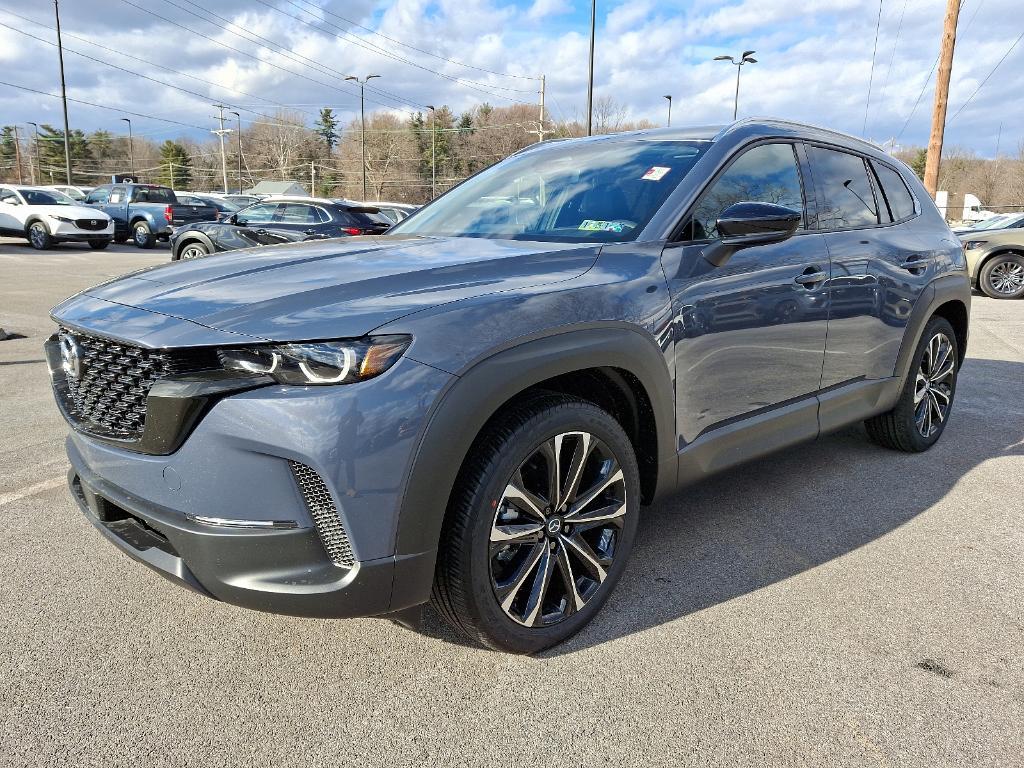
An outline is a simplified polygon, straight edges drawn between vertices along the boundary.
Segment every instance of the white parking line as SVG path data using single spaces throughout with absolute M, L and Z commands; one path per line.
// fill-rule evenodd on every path
M 18 500 L 64 485 L 66 481 L 64 477 L 60 476 L 11 492 L 0 494 L 0 507 Z

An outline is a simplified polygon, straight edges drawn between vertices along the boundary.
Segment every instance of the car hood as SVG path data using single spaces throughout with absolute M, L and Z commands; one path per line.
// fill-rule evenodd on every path
M 110 217 L 103 211 L 93 207 L 80 205 L 33 205 L 28 207 L 32 212 L 47 215 L 52 215 L 72 219 L 86 219 L 109 220 Z
M 472 238 L 440 238 L 381 236 L 323 240 L 227 252 L 141 271 L 87 290 L 54 309 L 55 318 L 78 317 L 76 324 L 87 324 L 80 311 L 94 299 L 186 320 L 211 329 L 274 341 L 293 341 L 361 336 L 404 315 L 451 301 L 572 279 L 586 272 L 595 262 L 601 246 Z

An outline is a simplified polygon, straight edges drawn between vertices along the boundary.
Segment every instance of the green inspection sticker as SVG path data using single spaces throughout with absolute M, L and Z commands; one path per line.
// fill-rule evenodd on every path
M 578 228 L 579 230 L 594 231 L 623 232 L 623 224 L 617 221 L 583 220 Z

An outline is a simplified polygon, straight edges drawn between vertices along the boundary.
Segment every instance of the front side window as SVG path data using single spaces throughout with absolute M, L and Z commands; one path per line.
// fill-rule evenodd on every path
M 594 141 L 554 142 L 505 159 L 453 189 L 416 215 L 397 224 L 391 232 L 433 236 L 457 236 L 571 242 L 617 242 L 634 240 L 710 144 L 702 141 L 655 141 L 632 138 L 619 138 Z
M 113 204 L 125 203 L 126 192 L 124 187 L 115 187 L 110 190 L 109 203 Z
M 777 204 L 804 214 L 804 199 L 800 174 L 793 146 L 787 143 L 759 145 L 743 153 L 701 197 L 695 208 L 690 226 L 692 230 L 683 239 L 701 240 L 718 238 L 717 221 L 725 210 L 735 203 L 744 202 L 756 202 Z
M 89 193 L 86 199 L 86 203 L 91 204 L 105 204 L 108 202 L 110 195 L 110 188 L 98 188 Z
M 874 162 L 872 164 L 876 172 L 884 196 L 893 220 L 897 222 L 907 219 L 913 216 L 915 212 L 914 200 L 901 175 L 894 169 L 884 163 Z
M 249 224 L 264 224 L 272 222 L 279 205 L 278 203 L 270 203 L 266 204 L 256 204 L 242 210 L 237 213 L 237 221 Z
M 819 229 L 835 230 L 878 225 L 880 220 L 873 189 L 867 173 L 864 159 L 857 155 L 810 145 L 808 151 L 816 184 L 822 199 L 818 214 Z
M 8 204 L 20 204 L 20 201 L 13 190 L 4 188 L 5 189 L 0 189 L 0 202 Z

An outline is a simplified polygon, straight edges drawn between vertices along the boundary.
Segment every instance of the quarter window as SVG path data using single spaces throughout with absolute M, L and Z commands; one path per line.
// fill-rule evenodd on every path
M 915 212 L 914 200 L 902 177 L 897 171 L 885 164 L 875 162 L 873 164 L 893 220 L 898 222 L 911 217 Z
M 809 146 L 808 150 L 816 183 L 822 200 L 818 213 L 819 229 L 835 230 L 877 225 L 880 221 L 873 189 L 868 176 L 864 159 L 857 155 L 813 146 Z
M 718 238 L 717 221 L 725 210 L 733 204 L 741 202 L 766 202 L 788 207 L 803 214 L 804 206 L 801 179 L 793 146 L 789 144 L 763 144 L 755 147 L 742 154 L 703 195 L 697 204 L 692 219 L 690 237 L 685 239 L 699 240 Z

